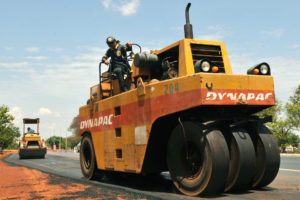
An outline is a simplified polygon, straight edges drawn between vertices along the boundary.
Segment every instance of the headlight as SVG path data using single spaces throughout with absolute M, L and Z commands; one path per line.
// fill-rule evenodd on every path
M 268 64 L 264 62 L 265 63 L 261 63 L 253 67 L 252 67 L 247 70 L 247 74 L 263 75 L 271 75 L 270 68 Z
M 196 67 L 194 67 L 195 69 L 195 73 L 204 72 L 210 72 L 211 70 L 211 66 L 212 66 L 210 62 L 210 61 L 207 60 L 207 59 L 204 59 L 197 61 L 194 66 Z
M 269 67 L 265 64 L 263 64 L 260 66 L 260 70 L 261 74 L 267 75 L 266 74 L 268 73 L 269 69 Z
M 200 66 L 202 71 L 206 72 L 210 71 L 210 63 L 207 61 L 203 61 L 205 62 L 202 62 Z

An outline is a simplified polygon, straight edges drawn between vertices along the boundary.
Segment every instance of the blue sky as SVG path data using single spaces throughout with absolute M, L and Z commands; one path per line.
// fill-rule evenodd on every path
M 41 133 L 46 138 L 52 135 L 64 135 L 72 119 L 78 112 L 78 108 L 84 105 L 89 96 L 89 87 L 97 83 L 98 77 L 98 63 L 107 48 L 105 41 L 106 36 L 112 35 L 123 42 L 131 41 L 142 45 L 143 50 L 158 49 L 183 38 L 184 10 L 188 1 L 180 0 L 151 1 L 135 0 L 91 0 L 87 1 L 71 0 L 0 0 L 0 104 L 8 105 L 16 116 L 15 124 L 21 128 L 21 118 L 26 117 L 41 117 Z M 300 39 L 299 13 L 300 1 L 295 0 L 279 1 L 267 0 L 263 1 L 253 0 L 249 1 L 231 0 L 224 1 L 218 0 L 203 1 L 199 0 L 194 0 L 190 10 L 194 33 L 194 37 L 198 39 L 224 41 L 226 45 L 232 67 L 233 73 L 244 74 L 248 68 L 264 60 L 270 64 L 275 81 L 276 97 L 285 103 L 300 82 Z

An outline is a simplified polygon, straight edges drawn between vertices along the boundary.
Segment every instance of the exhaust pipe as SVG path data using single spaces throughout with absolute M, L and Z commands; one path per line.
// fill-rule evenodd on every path
M 193 33 L 192 24 L 190 24 L 189 15 L 189 9 L 191 5 L 191 3 L 188 3 L 185 11 L 186 23 L 184 26 L 185 38 L 188 38 L 193 39 Z

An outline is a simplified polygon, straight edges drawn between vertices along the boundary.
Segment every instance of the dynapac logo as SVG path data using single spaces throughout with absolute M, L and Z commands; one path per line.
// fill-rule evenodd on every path
M 90 128 L 97 127 L 101 126 L 110 125 L 112 124 L 112 120 L 113 114 L 112 114 L 105 116 L 101 116 L 96 118 L 85 120 L 80 122 L 80 129 Z
M 268 99 L 272 97 L 274 95 L 270 92 L 266 93 L 254 93 L 248 92 L 250 93 L 242 92 L 207 92 L 206 96 L 206 100 L 229 100 L 233 101 L 240 100 L 245 100 L 250 101 L 248 100 L 259 101 L 263 101 Z

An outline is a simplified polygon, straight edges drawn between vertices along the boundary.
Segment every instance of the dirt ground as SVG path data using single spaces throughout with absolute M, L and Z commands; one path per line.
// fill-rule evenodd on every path
M 70 180 L 66 179 L 56 176 L 40 172 L 40 171 L 24 167 L 12 166 L 2 161 L 2 159 L 11 153 L 0 154 L 0 199 L 116 199 L 120 200 L 127 199 L 133 199 L 129 196 L 127 197 L 121 194 L 111 191 L 106 191 L 98 187 L 76 183 L 75 183 Z

